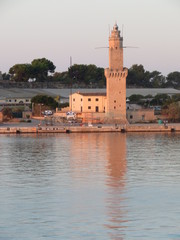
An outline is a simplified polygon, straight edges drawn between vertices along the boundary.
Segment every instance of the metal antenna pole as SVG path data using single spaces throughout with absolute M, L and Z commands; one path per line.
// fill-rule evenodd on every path
M 71 109 L 70 109 L 72 112 L 72 76 L 71 78 L 71 86 L 70 90 L 71 100 Z M 70 69 L 72 66 L 72 57 L 70 55 Z

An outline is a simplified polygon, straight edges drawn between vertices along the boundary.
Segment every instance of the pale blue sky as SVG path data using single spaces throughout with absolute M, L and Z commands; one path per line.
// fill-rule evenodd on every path
M 94 64 L 100 67 L 108 67 L 108 49 L 103 49 L 95 50 L 95 47 L 104 46 L 108 46 L 109 26 L 112 28 L 116 20 L 120 29 L 124 24 L 124 45 L 138 46 L 138 49 L 124 49 L 124 66 L 129 67 L 133 64 L 143 64 L 147 71 L 158 70 L 165 75 L 173 71 L 180 71 L 180 0 L 82 0 L 0 0 L 0 27 L 1 31 L 0 40 L 0 70 L 3 72 L 8 72 L 9 68 L 17 63 L 30 63 L 33 59 L 45 57 L 52 61 L 56 67 L 56 71 L 66 71 L 70 63 L 70 56 L 72 56 L 73 64 Z

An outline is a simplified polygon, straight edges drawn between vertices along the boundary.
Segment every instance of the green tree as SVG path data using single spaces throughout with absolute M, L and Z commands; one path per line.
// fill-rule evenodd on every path
M 4 73 L 2 74 L 3 80 L 10 80 L 10 74 Z
M 49 60 L 45 58 L 40 58 L 42 59 L 34 59 L 31 64 L 17 64 L 10 68 L 9 73 L 11 76 L 11 80 L 13 80 L 19 82 L 26 82 L 31 78 L 35 78 L 37 82 L 38 81 L 47 81 L 48 79 L 48 74 L 50 73 L 54 73 L 55 68 L 56 68 L 53 63 Z
M 4 119 L 6 119 L 7 120 L 12 118 L 13 117 L 12 110 L 11 108 L 5 107 L 4 109 L 3 107 L 2 113 L 3 111 Z
M 36 78 L 36 81 L 42 82 L 40 81 L 46 81 L 48 78 L 48 73 L 54 73 L 55 68 L 56 68 L 53 63 L 49 60 L 45 58 L 40 58 L 42 59 L 34 59 L 31 63 L 32 68 L 32 72 L 31 76 L 34 78 Z
M 78 65 L 79 64 L 75 64 L 68 69 L 68 73 L 71 79 L 72 79 L 72 83 L 79 83 L 84 82 L 85 77 L 87 69 L 87 65 L 82 65 L 84 64 Z
M 19 82 L 27 82 L 31 76 L 32 71 L 32 67 L 31 64 L 18 64 L 14 65 L 14 66 L 10 68 L 9 73 L 11 76 L 11 80 L 13 80 Z
M 50 96 L 44 95 L 37 95 L 31 99 L 31 103 L 39 104 L 43 104 L 43 105 L 48 107 L 52 109 L 56 109 L 54 108 L 58 107 L 58 104 L 55 100 L 55 99 Z
M 167 76 L 166 81 L 166 87 L 169 87 L 180 88 L 180 72 L 176 71 L 171 73 L 170 72 Z
M 170 120 L 170 121 L 175 122 L 179 122 L 180 120 L 180 104 L 177 102 L 173 102 L 175 103 L 171 103 L 168 107 L 168 116 Z
M 149 72 L 146 72 L 143 66 L 144 65 L 139 65 L 135 64 L 129 69 L 127 79 L 127 85 L 133 85 L 137 87 L 137 86 L 141 86 L 146 87 L 149 85 Z
M 139 94 L 134 94 L 129 97 L 130 102 L 135 103 L 139 103 L 140 100 L 144 98 L 144 96 Z
M 166 80 L 165 77 L 161 74 L 162 73 L 158 71 L 154 71 L 149 74 L 150 80 L 149 78 L 150 85 L 151 87 L 156 88 L 160 88 L 164 86 Z
M 180 101 L 180 94 L 174 94 L 172 97 L 172 102 L 176 102 Z
M 161 105 L 166 106 L 171 100 L 170 96 L 167 94 L 158 94 L 151 100 L 150 104 L 153 105 Z
M 87 65 L 79 64 L 81 65 L 75 64 L 68 69 L 68 74 L 72 82 L 72 84 L 76 83 L 79 84 L 83 83 L 87 85 L 97 85 L 95 86 L 102 85 L 100 86 L 105 85 L 105 81 L 104 70 L 103 68 L 99 68 L 93 64 Z

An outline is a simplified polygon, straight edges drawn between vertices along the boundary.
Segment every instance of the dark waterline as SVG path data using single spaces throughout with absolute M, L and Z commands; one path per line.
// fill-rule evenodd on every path
M 179 202 L 180 196 L 180 165 L 179 150 L 180 134 L 155 134 L 147 133 L 137 134 L 105 133 L 101 134 L 95 133 L 93 134 L 75 134 L 45 135 L 41 136 L 33 135 L 0 136 L 0 240 L 43 239 L 134 239 L 180 239 L 180 206 Z

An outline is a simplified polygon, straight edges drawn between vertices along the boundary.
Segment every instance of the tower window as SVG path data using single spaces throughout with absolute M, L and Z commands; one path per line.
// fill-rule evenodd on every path
M 73 98 L 73 101 L 75 101 L 75 98 Z
M 91 98 L 88 98 L 88 101 L 91 101 Z
M 116 103 L 116 100 L 114 100 L 114 103 Z
M 116 109 L 116 106 L 114 106 L 114 109 Z
M 98 97 L 97 99 L 96 97 L 95 101 L 99 101 Z
M 88 106 L 88 109 L 91 109 L 91 106 Z
M 83 100 L 81 97 L 81 102 Z

